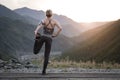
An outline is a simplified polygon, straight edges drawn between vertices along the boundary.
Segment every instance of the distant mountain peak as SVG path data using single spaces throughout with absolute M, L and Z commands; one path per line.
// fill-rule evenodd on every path
M 14 19 L 21 19 L 21 16 L 10 9 L 5 6 L 0 4 L 0 17 L 8 17 Z
M 17 9 L 13 10 L 15 11 L 19 11 L 18 10 L 24 11 L 22 10 L 32 11 L 39 12 L 43 12 L 44 14 L 44 11 L 42 10 L 37 10 L 26 7 L 22 7 Z
M 1 4 L 0 3 L 0 8 L 6 8 L 9 9 L 7 7 Z
M 17 8 L 20 9 L 26 9 L 24 10 L 29 9 L 31 9 L 27 7 L 23 7 L 21 8 Z

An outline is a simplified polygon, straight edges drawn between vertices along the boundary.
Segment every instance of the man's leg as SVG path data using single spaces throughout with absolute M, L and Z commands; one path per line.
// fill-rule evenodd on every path
M 46 70 L 48 63 L 50 53 L 51 49 L 52 40 L 53 39 L 49 38 L 45 41 L 45 48 L 44 61 L 43 69 L 42 73 L 43 75 L 46 74 Z
M 41 39 L 35 41 L 33 52 L 34 54 L 38 54 L 40 50 L 41 49 L 44 42 L 43 39 L 43 37 L 41 37 Z

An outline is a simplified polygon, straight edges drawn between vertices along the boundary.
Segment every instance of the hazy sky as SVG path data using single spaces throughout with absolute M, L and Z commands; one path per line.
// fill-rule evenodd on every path
M 22 7 L 26 7 L 34 9 L 46 11 L 48 9 L 52 9 L 54 13 L 61 14 L 69 17 L 78 22 L 85 22 L 102 21 L 108 21 L 113 20 L 120 19 L 120 0 L 0 0 L 0 3 L 6 6 L 11 9 L 14 9 Z

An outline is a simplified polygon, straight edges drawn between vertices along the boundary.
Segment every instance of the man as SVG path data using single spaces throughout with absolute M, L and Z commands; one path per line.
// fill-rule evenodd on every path
M 34 54 L 37 54 L 40 50 L 44 42 L 45 44 L 45 49 L 44 58 L 44 62 L 42 74 L 45 75 L 46 73 L 46 69 L 48 64 L 50 52 L 51 50 L 52 38 L 56 37 L 57 36 L 58 36 L 62 29 L 62 28 L 58 22 L 54 19 L 52 17 L 53 14 L 51 10 L 47 10 L 46 13 L 46 18 L 42 21 L 41 22 L 37 27 L 35 31 L 33 32 L 35 32 L 35 36 L 38 36 L 38 31 L 39 29 L 43 29 L 43 32 L 41 34 L 40 40 L 37 45 L 37 49 L 36 47 L 35 49 L 36 44 L 35 46 L 34 44 Z M 54 32 L 54 28 L 57 27 L 58 31 L 57 29 L 57 32 Z

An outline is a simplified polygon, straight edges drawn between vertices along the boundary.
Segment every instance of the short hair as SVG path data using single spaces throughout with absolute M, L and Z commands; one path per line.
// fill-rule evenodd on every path
M 46 11 L 46 16 L 48 17 L 52 17 L 53 13 L 52 15 L 52 9 L 51 11 L 50 9 Z

